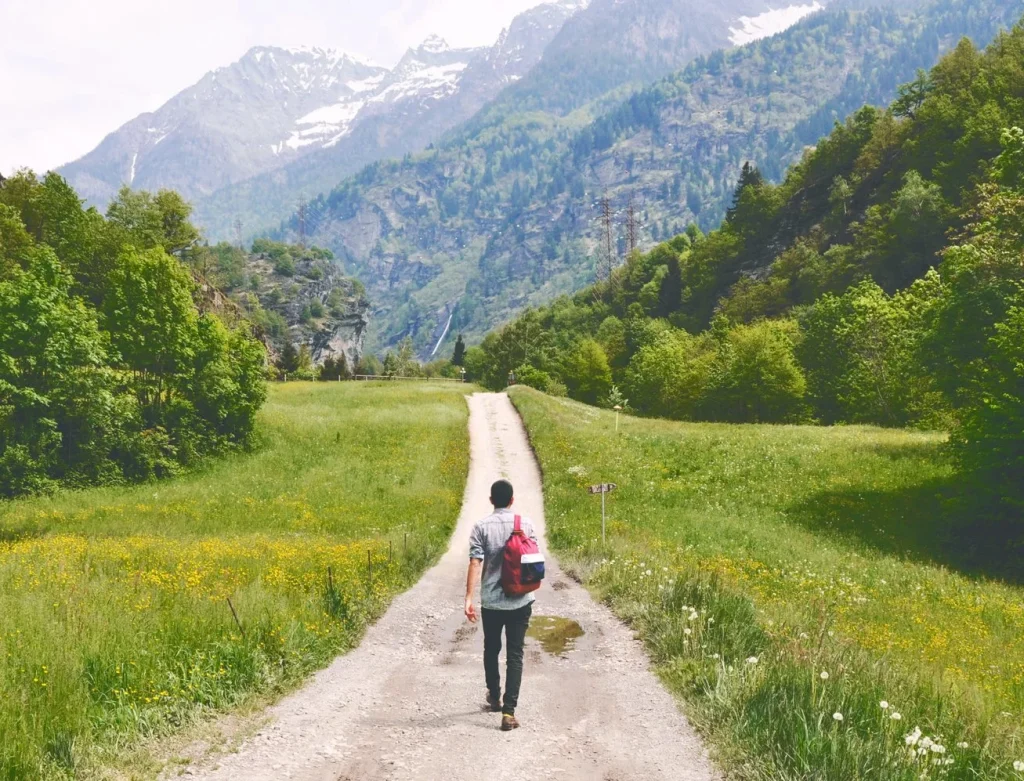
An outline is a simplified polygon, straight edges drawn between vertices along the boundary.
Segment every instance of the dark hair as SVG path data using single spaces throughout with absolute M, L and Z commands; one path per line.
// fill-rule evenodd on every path
M 513 497 L 513 486 L 508 480 L 502 479 L 493 483 L 490 492 L 490 499 L 494 507 L 498 509 L 510 507 Z

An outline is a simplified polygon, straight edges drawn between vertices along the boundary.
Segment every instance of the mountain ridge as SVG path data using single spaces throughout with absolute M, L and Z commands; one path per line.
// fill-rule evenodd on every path
M 315 47 L 254 46 L 234 63 L 211 71 L 155 111 L 137 116 L 107 136 L 92 152 L 57 169 L 90 203 L 104 208 L 122 184 L 152 190 L 173 188 L 196 203 L 195 217 L 211 239 L 237 238 L 239 222 L 248 235 L 289 215 L 304 192 L 320 192 L 372 160 L 422 149 L 451 127 L 472 115 L 503 87 L 527 71 L 563 22 L 583 5 L 576 0 L 552 0 L 516 16 L 492 46 L 452 48 L 436 33 L 407 50 L 394 68 L 385 68 L 357 55 Z

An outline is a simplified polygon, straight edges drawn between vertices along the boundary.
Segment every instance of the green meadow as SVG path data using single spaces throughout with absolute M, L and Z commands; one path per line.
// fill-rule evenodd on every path
M 103 488 L 0 503 L 0 779 L 82 777 L 119 762 L 147 740 L 174 732 L 203 716 L 286 690 L 357 642 L 366 626 L 383 612 L 395 594 L 411 585 L 446 545 L 459 510 L 468 464 L 466 386 L 335 383 L 291 383 L 273 387 L 259 418 L 256 450 L 212 463 L 204 470 L 170 481 L 120 488 Z
M 945 435 L 857 426 L 827 427 L 679 423 L 622 416 L 617 434 L 613 413 L 519 387 L 512 392 L 543 468 L 549 542 L 571 569 L 641 635 L 665 683 L 680 696 L 731 777 L 747 779 L 1024 779 L 1024 606 L 1018 550 L 972 511 L 971 496 L 959 487 L 944 448 Z M 599 498 L 586 495 L 587 485 L 612 481 L 619 487 L 609 498 L 608 543 L 601 544 Z

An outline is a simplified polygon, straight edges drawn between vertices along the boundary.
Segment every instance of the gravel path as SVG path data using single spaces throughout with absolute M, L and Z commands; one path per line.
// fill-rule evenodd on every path
M 577 621 L 586 632 L 564 656 L 553 656 L 529 639 L 518 716 L 523 726 L 511 734 L 499 732 L 500 715 L 483 711 L 482 631 L 465 621 L 461 609 L 470 529 L 475 520 L 489 513 L 488 492 L 491 481 L 504 475 L 516 486 L 516 510 L 532 518 L 540 535 L 544 527 L 540 475 L 519 417 L 505 394 L 476 394 L 470 397 L 471 467 L 463 507 L 450 549 L 416 586 L 396 599 L 360 645 L 271 709 L 269 724 L 231 755 L 185 771 L 189 776 L 215 780 L 303 779 L 325 781 L 481 779 L 519 781 L 525 778 L 612 781 L 663 779 L 710 781 L 719 777 L 689 724 L 649 669 L 644 652 L 629 630 L 559 570 L 549 553 L 549 577 L 539 594 L 533 616 L 559 616 Z

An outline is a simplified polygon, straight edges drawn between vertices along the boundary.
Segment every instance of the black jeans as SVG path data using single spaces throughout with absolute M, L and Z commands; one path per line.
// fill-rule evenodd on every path
M 482 619 L 484 635 L 484 664 L 487 689 L 497 699 L 501 694 L 499 659 L 499 654 L 502 648 L 502 630 L 505 630 L 506 652 L 506 683 L 502 711 L 507 714 L 514 715 L 518 700 L 522 676 L 525 638 L 532 612 L 532 603 L 522 608 L 514 610 L 482 609 Z

